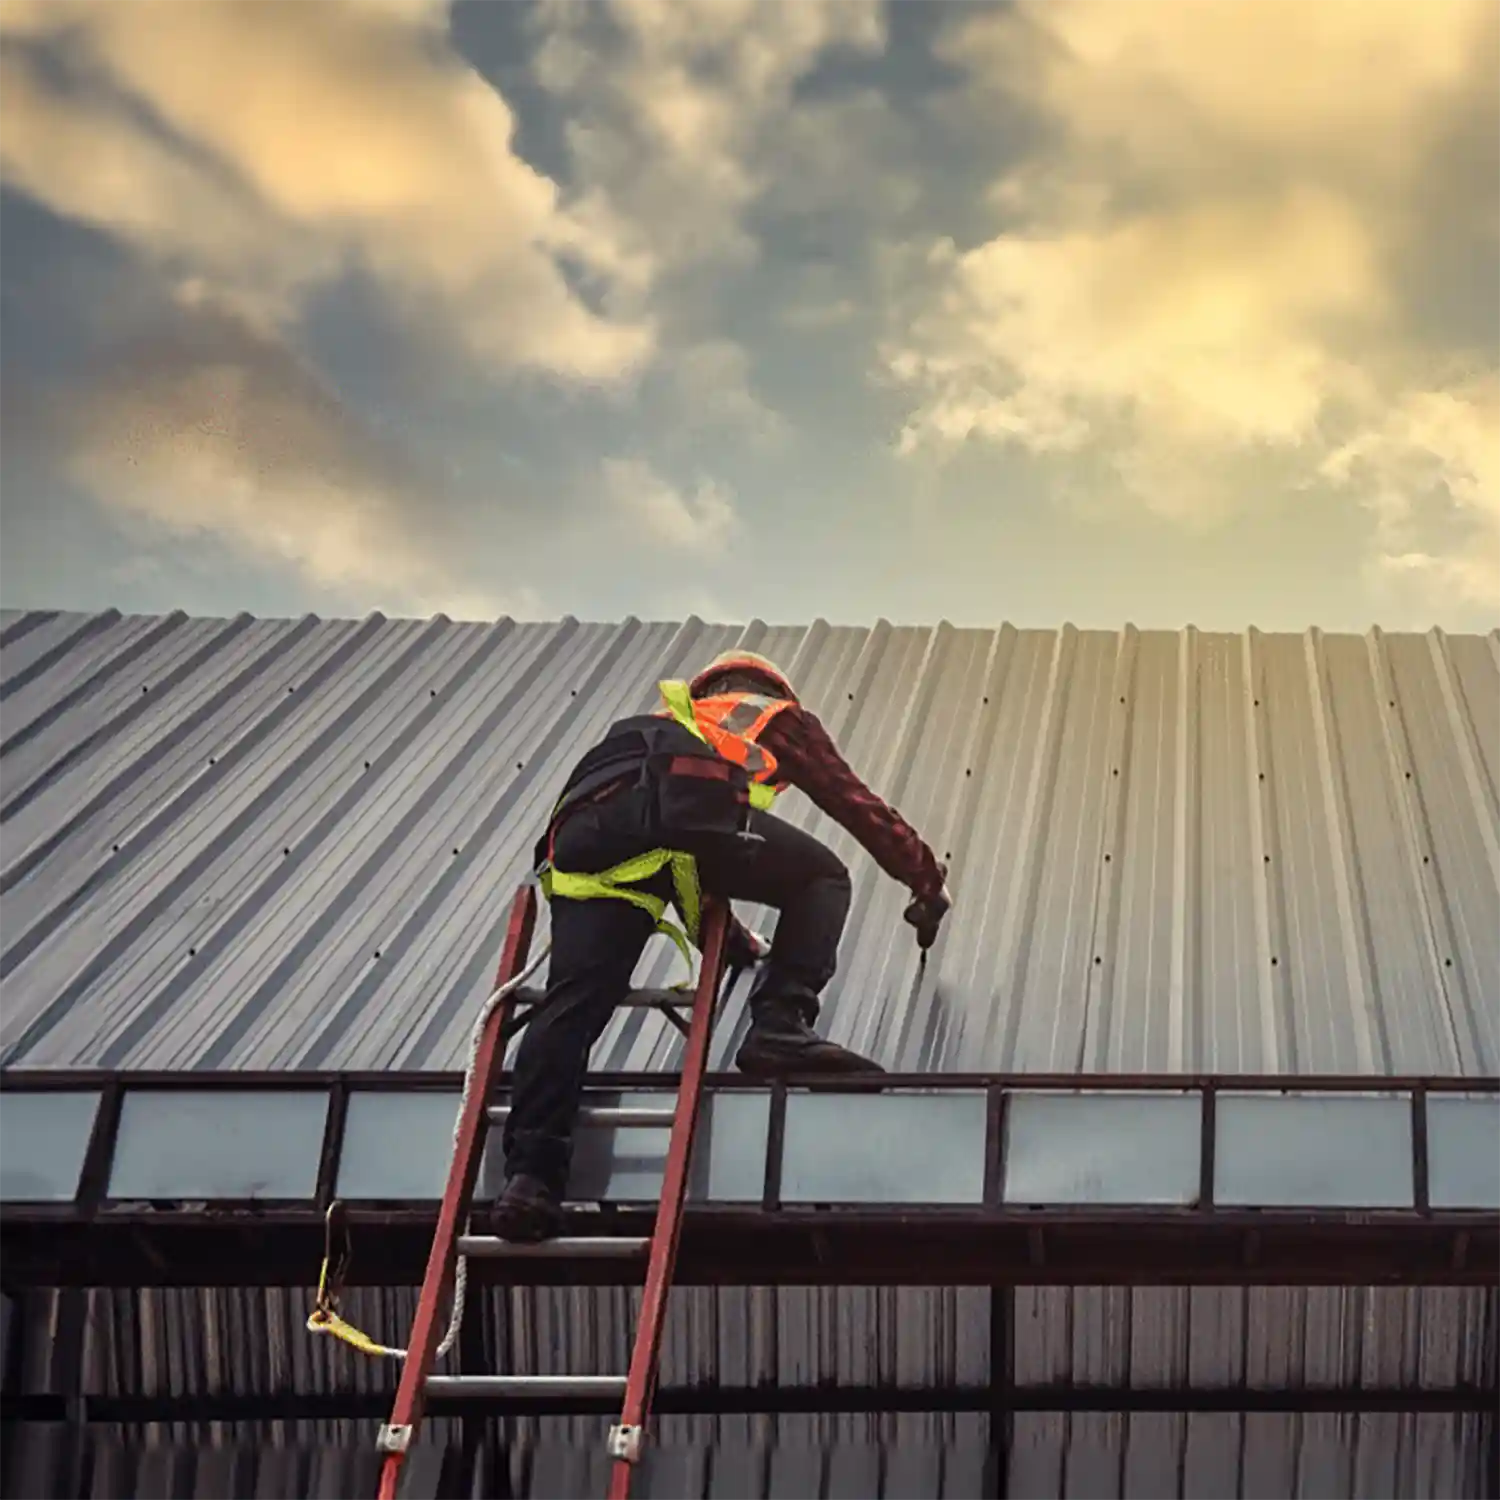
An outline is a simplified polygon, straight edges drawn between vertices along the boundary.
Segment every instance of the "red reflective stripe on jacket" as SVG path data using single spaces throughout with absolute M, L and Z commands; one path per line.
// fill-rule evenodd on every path
M 731 770 L 728 764 L 712 761 L 702 757 L 681 756 L 673 758 L 668 767 L 669 774 L 700 779 L 728 781 Z
M 742 693 L 735 693 L 694 700 L 695 719 L 705 738 L 725 759 L 745 768 L 754 781 L 775 785 L 778 766 L 776 756 L 758 742 L 765 729 L 780 713 L 795 706 L 787 700 Z M 670 709 L 657 712 L 659 717 L 671 717 Z

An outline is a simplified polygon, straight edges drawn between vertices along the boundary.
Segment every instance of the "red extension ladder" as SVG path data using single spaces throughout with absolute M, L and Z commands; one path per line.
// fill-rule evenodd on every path
M 383 1455 L 378 1494 L 381 1500 L 395 1500 L 402 1466 L 418 1431 L 428 1395 L 504 1397 L 538 1390 L 622 1394 L 622 1414 L 607 1440 L 613 1463 L 608 1500 L 628 1500 L 633 1467 L 641 1453 L 657 1379 L 664 1314 L 678 1250 L 691 1149 L 698 1117 L 710 1034 L 723 967 L 727 908 L 711 898 L 704 905 L 701 967 L 688 1023 L 669 1004 L 673 992 L 639 992 L 628 1002 L 662 1009 L 687 1037 L 675 1108 L 662 1110 L 583 1108 L 580 1124 L 670 1127 L 663 1186 L 651 1237 L 558 1238 L 538 1245 L 513 1245 L 496 1237 L 464 1235 L 490 1122 L 505 1115 L 489 1103 L 499 1078 L 507 1039 L 518 1023 L 506 1023 L 513 1006 L 538 1003 L 539 992 L 522 990 L 490 1013 L 478 1043 L 469 1093 L 456 1129 L 456 1140 L 406 1355 L 388 1424 L 381 1427 L 377 1446 Z M 625 1377 L 434 1376 L 430 1371 L 444 1327 L 443 1310 L 453 1285 L 457 1258 L 568 1257 L 637 1259 L 646 1254 L 645 1287 L 629 1370 Z M 524 970 L 537 917 L 535 887 L 527 883 L 518 890 L 512 908 L 496 982 L 497 990 Z

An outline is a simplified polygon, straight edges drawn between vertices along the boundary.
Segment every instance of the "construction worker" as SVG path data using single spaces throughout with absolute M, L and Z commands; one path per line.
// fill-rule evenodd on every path
M 779 914 L 770 946 L 732 919 L 725 958 L 735 968 L 760 963 L 748 1001 L 751 1025 L 734 1061 L 740 1071 L 763 1078 L 883 1071 L 878 1065 L 815 1034 L 821 993 L 833 976 L 852 891 L 849 871 L 832 849 L 766 810 L 779 790 L 795 786 L 854 836 L 888 875 L 909 887 L 913 898 L 905 913 L 925 951 L 950 906 L 945 869 L 909 823 L 861 782 L 780 669 L 755 653 L 735 649 L 716 658 L 689 682 L 663 682 L 661 710 L 617 722 L 573 770 L 537 850 L 537 866 L 551 902 L 552 949 L 547 990 L 519 1045 L 503 1140 L 508 1178 L 495 1208 L 496 1232 L 510 1240 L 540 1240 L 557 1233 L 571 1159 L 571 1137 L 590 1050 L 626 993 L 645 944 L 656 929 L 679 935 L 663 915 L 669 901 L 694 927 L 699 892 L 775 907 Z

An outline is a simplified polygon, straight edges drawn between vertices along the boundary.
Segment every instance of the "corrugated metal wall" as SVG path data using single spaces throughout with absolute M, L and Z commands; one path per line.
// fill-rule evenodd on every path
M 844 1384 L 981 1384 L 989 1378 L 988 1290 L 878 1289 L 802 1290 L 677 1288 L 673 1294 L 663 1340 L 662 1381 L 675 1386 L 704 1384 L 804 1386 L 834 1380 Z M 395 1366 L 361 1357 L 331 1340 L 307 1334 L 308 1293 L 249 1290 L 88 1291 L 82 1389 L 89 1395 L 315 1394 L 388 1389 Z M 639 1289 L 483 1288 L 473 1293 L 487 1346 L 509 1373 L 611 1374 L 627 1368 Z M 345 1313 L 358 1327 L 399 1338 L 414 1318 L 415 1291 L 354 1288 L 345 1293 Z M 26 1304 L 26 1390 L 45 1392 L 59 1295 L 37 1293 Z
M 1006 1447 L 991 1451 L 987 1417 L 961 1418 L 965 1431 L 943 1441 L 906 1434 L 827 1442 L 783 1417 L 784 1432 L 764 1444 L 670 1442 L 649 1452 L 633 1491 L 644 1500 L 973 1500 L 1125 1500 L 1376 1500 L 1488 1500 L 1497 1494 L 1488 1454 L 1493 1418 L 1417 1415 L 1113 1414 L 1015 1416 Z M 24 1500 L 114 1500 L 127 1495 L 163 1500 L 286 1500 L 290 1496 L 342 1500 L 374 1493 L 377 1467 L 368 1433 L 347 1432 L 339 1442 L 237 1429 L 151 1443 L 124 1431 L 91 1431 L 80 1450 L 60 1430 L 35 1427 L 20 1434 L 9 1460 L 8 1494 Z M 424 1445 L 413 1462 L 407 1496 L 462 1495 L 538 1500 L 582 1500 L 605 1493 L 608 1467 L 601 1443 L 523 1439 L 507 1447 L 485 1446 L 477 1470 L 466 1471 L 457 1446 Z
M 1435 1416 L 1234 1415 L 1090 1414 L 1067 1417 L 1017 1416 L 1008 1494 L 1017 1497 L 1181 1497 L 1185 1500 L 1270 1500 L 1281 1497 L 1484 1497 L 1494 1494 L 1493 1480 L 1485 1473 L 1488 1420 Z
M 1375 1388 L 1500 1390 L 1495 1293 L 1481 1288 L 1021 1288 L 1013 1296 L 1010 1383 L 1021 1389 L 1068 1383 L 1113 1389 L 1249 1392 Z M 992 1359 L 989 1288 L 712 1288 L 675 1288 L 663 1338 L 662 1381 L 668 1385 L 978 1386 L 989 1382 Z M 82 1389 L 88 1395 L 312 1394 L 386 1389 L 392 1369 L 304 1330 L 311 1293 L 270 1290 L 101 1290 L 88 1291 Z M 613 1374 L 626 1368 L 639 1291 L 632 1288 L 483 1288 L 475 1293 L 486 1344 L 507 1372 L 519 1374 Z M 400 1339 L 415 1314 L 415 1291 L 354 1288 L 344 1296 L 347 1316 L 377 1337 Z M 27 1390 L 44 1391 L 58 1294 L 31 1294 L 26 1305 Z
M 277 621 L 8 614 L 0 631 L 0 890 L 5 908 L 3 1060 L 8 1066 L 453 1068 L 498 952 L 506 902 L 569 763 L 615 716 L 649 706 L 655 683 L 740 640 L 788 664 L 857 767 L 912 818 L 952 866 L 958 911 L 933 961 L 919 974 L 899 890 L 804 798 L 788 797 L 785 811 L 848 856 L 858 882 L 839 974 L 827 997 L 828 1032 L 901 1068 L 1476 1072 L 1500 1069 L 1500 636 L 1357 636 L 803 627 L 655 624 L 455 625 L 445 621 Z M 669 1066 L 679 1043 L 658 1015 L 621 1014 L 595 1054 L 601 1067 Z M 718 1067 L 736 1046 L 743 1017 L 734 1003 L 714 1044 Z M 673 972 L 664 939 L 643 964 L 643 981 Z

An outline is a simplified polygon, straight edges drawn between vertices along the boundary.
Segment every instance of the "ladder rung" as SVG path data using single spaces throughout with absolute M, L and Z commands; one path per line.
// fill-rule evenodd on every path
M 669 1007 L 684 1007 L 691 1008 L 694 998 L 692 991 L 659 988 L 630 991 L 620 1005 L 625 1008 L 663 1009 Z M 516 1007 L 535 1006 L 544 999 L 545 991 L 531 986 L 517 991 L 512 998 L 512 1002 Z
M 511 1242 L 495 1236 L 460 1236 L 457 1241 L 457 1254 L 471 1258 L 498 1258 L 505 1257 L 610 1259 L 617 1258 L 631 1258 L 645 1253 L 651 1243 L 649 1237 L 608 1236 L 604 1237 L 560 1237 L 538 1242 Z
M 671 1108 L 596 1107 L 586 1106 L 578 1111 L 577 1120 L 579 1124 L 622 1128 L 627 1127 L 653 1127 L 670 1128 L 675 1118 L 675 1110 Z M 488 1109 L 488 1116 L 493 1123 L 503 1123 L 510 1113 L 510 1106 L 493 1106 Z
M 429 1397 L 451 1397 L 482 1396 L 500 1397 L 533 1395 L 561 1397 L 612 1396 L 622 1395 L 627 1384 L 624 1376 L 568 1376 L 432 1375 L 427 1377 L 426 1388 Z

